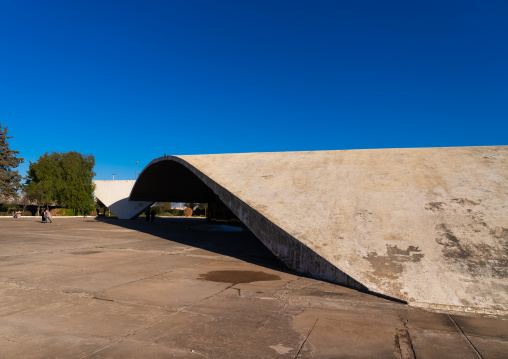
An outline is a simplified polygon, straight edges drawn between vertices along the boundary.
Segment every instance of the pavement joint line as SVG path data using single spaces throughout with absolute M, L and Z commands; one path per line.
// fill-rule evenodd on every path
M 157 321 L 152 323 L 147 326 L 134 331 L 133 332 L 128 334 L 124 337 L 106 346 L 96 350 L 93 352 L 81 357 L 81 359 L 84 359 L 89 357 L 114 345 L 115 345 L 124 341 L 135 335 L 140 333 L 152 327 L 157 324 L 162 322 L 177 314 L 178 314 L 178 312 L 174 312 Z
M 274 317 L 279 315 L 283 315 L 288 305 L 288 302 L 290 302 L 290 300 L 288 297 L 287 301 L 284 302 L 282 306 L 277 312 L 270 315 L 256 327 L 256 332 L 259 332 L 265 325 L 268 321 Z M 278 298 L 278 300 L 285 300 L 285 298 Z
M 109 287 L 100 291 L 96 292 L 98 296 L 104 292 L 104 291 L 130 284 L 139 282 L 145 280 L 150 279 L 170 273 L 174 272 L 175 270 L 176 269 L 171 269 L 171 270 L 153 275 L 128 282 Z M 208 261 L 199 263 L 195 263 L 185 266 L 177 268 L 178 270 L 180 269 L 187 268 L 199 265 L 209 263 L 207 262 L 211 262 L 214 260 L 210 260 Z
M 146 330 L 157 324 L 162 322 L 168 319 L 177 314 L 187 312 L 187 308 L 189 308 L 197 304 L 215 296 L 220 294 L 228 289 L 232 288 L 236 284 L 234 283 L 226 288 L 210 296 L 192 303 L 183 307 L 179 308 L 174 312 L 167 316 L 143 328 L 141 328 L 129 334 L 117 341 L 95 351 L 82 357 L 81 359 L 84 359 L 101 351 L 126 340 L 129 338 Z
M 413 346 L 411 337 L 409 329 L 407 326 L 408 321 L 409 321 L 408 319 L 404 319 L 403 322 L 403 324 L 406 330 L 409 342 L 410 348 L 413 354 L 413 358 L 416 359 L 416 354 Z
M 165 310 L 169 309 L 160 306 L 140 304 L 135 302 L 123 301 L 116 300 L 100 297 L 98 296 L 98 292 L 92 293 L 82 292 L 78 292 L 55 290 L 46 290 L 42 288 L 37 287 L 33 287 L 23 286 L 15 281 L 11 283 L 16 285 L 18 289 L 24 290 L 37 291 L 44 293 L 57 294 L 74 297 L 78 297 L 80 298 L 98 300 L 116 303 L 118 304 L 148 308 L 160 309 Z M 29 311 L 33 309 L 29 309 L 25 311 Z M 4 283 L 9 283 L 7 282 L 1 282 Z
M 449 313 L 447 315 L 452 321 L 462 334 L 469 344 L 473 349 L 479 358 L 484 359 L 483 357 L 476 348 L 462 329 Z
M 212 315 L 208 314 L 201 313 L 192 311 L 191 310 L 183 309 L 179 312 L 192 315 L 201 316 L 203 317 L 215 319 L 216 317 Z
M 48 290 L 43 288 L 25 285 L 23 281 L 18 281 L 15 280 L 11 281 L 2 281 L 1 283 L 9 284 L 13 284 L 16 288 L 21 290 L 36 291 L 43 293 L 55 294 L 59 294 L 84 298 L 92 298 L 93 294 L 85 292 L 78 292 L 66 290 Z
M 303 347 L 310 336 L 319 319 L 320 318 L 317 318 L 314 324 L 308 333 L 306 337 L 302 343 L 297 353 L 293 359 L 299 358 L 298 357 Z

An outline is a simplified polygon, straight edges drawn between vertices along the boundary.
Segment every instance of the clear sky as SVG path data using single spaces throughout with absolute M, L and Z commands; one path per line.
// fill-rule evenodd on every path
M 154 158 L 164 155 L 410 147 L 508 145 L 508 0 L 349 1 L 240 0 L 132 1 L 5 0 L 0 2 L 0 123 L 9 126 L 10 144 L 27 162 L 18 168 L 24 176 L 29 164 L 46 152 L 76 151 L 95 155 L 97 179 L 133 179 L 137 160 L 139 171 Z

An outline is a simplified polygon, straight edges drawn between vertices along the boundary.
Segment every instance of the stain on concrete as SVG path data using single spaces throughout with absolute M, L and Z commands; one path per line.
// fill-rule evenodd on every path
M 459 204 L 463 206 L 467 205 L 471 206 L 475 206 L 480 204 L 481 200 L 478 202 L 463 198 L 453 198 L 451 201 Z
M 498 239 L 505 240 L 501 248 L 499 248 L 483 243 L 472 243 L 456 235 L 448 225 L 443 223 L 436 226 L 436 242 L 443 246 L 442 252 L 445 257 L 456 266 L 458 265 L 462 271 L 466 271 L 476 277 L 486 275 L 489 271 L 493 277 L 501 279 L 508 278 L 508 238 L 508 229 L 503 227 L 498 227 L 490 230 L 485 222 L 480 222 L 481 226 L 488 229 L 490 235 Z M 473 232 L 479 232 L 478 230 Z
M 294 348 L 284 346 L 283 344 L 277 344 L 279 345 L 275 345 L 269 346 L 269 347 L 274 350 L 279 354 L 286 354 L 292 351 L 293 349 Z
M 436 211 L 442 211 L 443 209 L 444 203 L 442 202 L 430 202 L 426 205 L 425 209 L 427 210 Z
M 69 254 L 78 255 L 87 255 L 92 254 L 101 253 L 101 251 L 97 251 L 89 250 L 91 251 L 86 251 L 72 252 Z
M 499 227 L 490 231 L 490 234 L 496 238 L 501 239 L 508 240 L 508 228 L 500 227 Z
M 377 277 L 382 277 L 393 280 L 398 279 L 403 270 L 403 263 L 408 262 L 418 262 L 425 256 L 421 252 L 418 247 L 410 246 L 406 249 L 402 249 L 397 246 L 386 245 L 387 249 L 386 255 L 378 255 L 377 252 L 371 252 L 364 258 L 368 260 L 374 270 L 373 275 Z
M 443 206 L 446 205 L 442 202 L 429 202 L 425 207 L 426 210 L 435 212 L 444 210 Z
M 401 236 L 394 233 L 391 233 L 384 235 L 384 237 L 383 237 L 385 241 L 399 241 L 404 239 Z
M 277 275 L 270 274 L 260 271 L 249 271 L 227 270 L 221 271 L 211 271 L 205 274 L 200 274 L 201 278 L 208 281 L 228 283 L 236 284 L 241 283 L 249 283 L 259 281 L 269 281 L 278 280 L 281 278 Z

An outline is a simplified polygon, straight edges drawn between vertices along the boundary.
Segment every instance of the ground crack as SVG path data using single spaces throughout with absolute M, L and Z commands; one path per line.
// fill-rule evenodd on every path
M 297 353 L 294 358 L 295 359 L 300 355 L 300 353 L 309 337 L 310 337 L 311 333 L 316 325 L 319 319 L 318 317 L 315 322 L 314 324 L 308 333 L 301 345 Z
M 451 315 L 448 314 L 448 316 L 459 330 L 463 335 L 464 337 L 475 352 L 479 358 L 483 359 L 483 357 L 476 348 L 473 344 L 468 337 L 456 322 Z

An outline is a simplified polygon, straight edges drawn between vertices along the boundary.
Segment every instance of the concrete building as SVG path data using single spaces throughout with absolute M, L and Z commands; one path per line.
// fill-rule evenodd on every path
M 135 182 L 134 180 L 94 180 L 95 188 L 94 195 L 101 200 L 101 202 L 109 208 L 111 212 L 121 219 L 128 219 L 137 215 L 153 204 L 153 201 L 132 201 L 128 199 Z
M 288 267 L 311 276 L 423 307 L 438 309 L 508 314 L 508 146 L 483 147 L 394 149 L 205 155 L 191 156 L 165 156 L 154 160 L 145 168 L 132 188 L 129 200 L 147 203 L 158 201 L 221 203 L 237 217 Z

